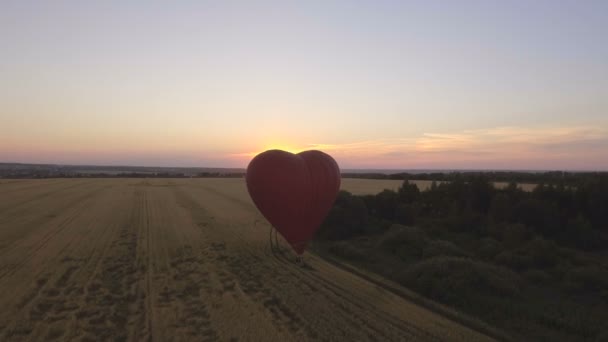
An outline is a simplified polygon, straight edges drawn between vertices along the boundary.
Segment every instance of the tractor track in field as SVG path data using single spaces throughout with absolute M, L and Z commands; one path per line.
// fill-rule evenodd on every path
M 349 291 L 322 277 L 313 269 L 299 266 L 295 264 L 293 254 L 290 260 L 286 258 L 286 251 L 281 247 L 273 249 L 268 242 L 261 250 L 259 244 L 248 243 L 233 229 L 223 229 L 221 234 L 225 236 L 229 234 L 231 238 L 240 242 L 239 247 L 248 254 L 246 258 L 237 258 L 238 253 L 228 253 L 220 255 L 219 259 L 227 262 L 227 269 L 231 269 L 237 277 L 243 277 L 243 273 L 249 275 L 244 278 L 245 283 L 255 278 L 250 268 L 240 266 L 244 259 L 249 258 L 266 261 L 262 263 L 257 263 L 258 269 L 260 265 L 268 266 L 268 271 L 279 269 L 292 279 L 295 279 L 309 289 L 318 293 L 325 293 L 324 298 L 336 308 L 336 313 L 344 312 L 343 323 L 347 323 L 347 329 L 367 330 L 366 339 L 373 340 L 381 340 L 394 339 L 397 335 L 400 339 L 407 338 L 424 338 L 424 340 L 441 340 L 427 331 L 408 324 L 404 321 L 375 310 L 371 303 L 360 304 L 357 300 L 348 296 Z M 192 198 L 188 199 L 185 194 L 177 193 L 178 201 L 187 201 L 186 207 L 191 210 L 194 221 L 205 220 L 209 215 L 204 213 L 204 209 L 197 205 Z M 276 295 L 269 295 L 276 289 L 261 288 L 253 291 L 264 293 L 270 296 L 263 300 L 270 307 L 277 306 L 279 312 L 286 307 Z M 391 327 L 394 335 L 386 335 L 384 331 L 387 327 L 380 330 L 367 322 L 377 320 L 378 316 Z M 295 322 L 302 322 L 306 320 L 287 310 L 285 317 L 295 318 Z M 311 338 L 320 335 L 320 332 L 309 332 Z M 222 196 L 229 201 L 230 196 Z M 209 222 L 202 227 L 209 226 Z M 270 260 L 270 265 L 265 265 Z
M 86 341 L 110 340 L 121 341 L 241 341 L 254 340 L 277 341 L 316 341 L 345 340 L 368 341 L 406 340 L 438 341 L 442 340 L 486 341 L 490 338 L 406 300 L 361 277 L 329 264 L 314 254 L 306 253 L 304 266 L 294 263 L 295 256 L 281 238 L 269 232 L 269 228 L 248 198 L 242 179 L 227 180 L 149 179 L 51 181 L 48 187 L 24 183 L 17 186 L 23 190 L 0 195 L 4 210 L 12 215 L 0 218 L 0 304 L 0 340 L 13 341 L 63 340 Z
M 15 216 L 15 214 L 23 213 L 25 208 L 25 210 L 35 204 L 50 197 L 61 194 L 63 192 L 80 187 L 80 186 L 88 184 L 93 184 L 94 180 L 85 182 L 73 184 L 48 191 L 43 192 L 39 194 L 34 198 L 28 198 L 11 204 L 13 211 L 8 211 L 5 209 L 2 210 L 3 215 L 8 216 Z M 53 185 L 60 184 L 66 184 L 64 183 L 56 183 Z
M 82 209 L 86 208 L 88 201 L 95 200 L 91 196 L 104 189 L 102 188 L 98 188 L 93 191 L 81 197 L 80 200 L 73 211 L 72 215 L 62 219 L 56 226 L 56 227 L 45 234 L 31 246 L 30 246 L 28 250 L 17 262 L 10 264 L 0 269 L 0 280 L 5 277 L 13 273 L 26 263 L 29 260 L 41 249 L 45 247 L 48 242 L 68 227 L 70 223 L 74 221 L 82 212 Z M 15 247 L 0 254 L 0 257 L 5 258 L 6 255 L 11 253 L 18 246 L 18 242 L 13 245 Z M 70 245 L 68 244 L 66 248 Z
M 60 184 L 64 183 L 69 181 L 66 179 L 54 179 L 50 180 L 38 180 L 34 181 L 20 180 L 15 180 L 3 183 L 0 183 L 0 195 L 6 195 L 12 193 L 22 192 L 37 188 L 43 186 L 48 186 Z

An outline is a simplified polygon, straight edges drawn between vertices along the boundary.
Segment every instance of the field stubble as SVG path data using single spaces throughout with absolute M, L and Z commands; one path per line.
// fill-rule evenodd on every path
M 182 340 L 212 341 L 263 340 L 488 340 L 484 336 L 414 304 L 342 269 L 336 267 L 311 254 L 305 255 L 308 267 L 297 266 L 289 259 L 293 257 L 284 246 L 280 252 L 271 249 L 268 240 L 269 227 L 248 198 L 243 179 L 49 179 L 0 183 L 0 306 L 0 341 L 37 340 L 138 340 L 159 341 Z

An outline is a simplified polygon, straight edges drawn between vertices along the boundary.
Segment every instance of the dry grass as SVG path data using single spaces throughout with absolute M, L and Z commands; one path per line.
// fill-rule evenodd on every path
M 272 341 L 307 340 L 484 340 L 488 338 L 381 288 L 360 277 L 330 264 L 315 255 L 306 254 L 307 268 L 296 266 L 286 256 L 271 251 L 268 245 L 268 226 L 251 203 L 242 179 L 49 179 L 1 183 L 0 188 L 0 303 L 0 340 L 156 340 L 259 340 Z

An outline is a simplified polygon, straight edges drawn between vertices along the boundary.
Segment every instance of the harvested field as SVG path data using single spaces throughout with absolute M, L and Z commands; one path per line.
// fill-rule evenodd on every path
M 268 239 L 269 228 L 248 197 L 243 179 L 48 179 L 36 180 L 2 181 L 0 185 L 0 307 L 0 341 L 59 340 L 95 341 L 99 340 L 160 341 L 183 340 L 210 341 L 262 340 L 267 341 L 311 340 L 376 341 L 421 340 L 490 340 L 483 335 L 412 303 L 362 278 L 330 264 L 312 254 L 304 255 L 308 266 L 298 266 L 289 260 L 290 254 L 271 250 Z M 354 186 L 352 180 L 345 180 L 345 189 Z
M 342 180 L 341 189 L 348 191 L 355 195 L 376 194 L 386 189 L 396 191 L 403 184 L 403 180 L 357 179 L 359 178 L 344 178 Z M 433 181 L 421 180 L 412 180 L 410 183 L 416 184 L 420 191 L 424 191 L 430 187 Z
M 537 184 L 529 183 L 519 183 L 518 186 L 520 188 L 524 191 L 529 192 L 533 191 L 535 188 Z M 506 182 L 496 182 L 495 181 L 494 186 L 499 189 L 503 189 L 507 187 L 510 184 Z
M 376 194 L 386 189 L 396 191 L 403 184 L 403 180 L 382 180 L 370 179 L 346 178 L 342 180 L 342 189 L 350 192 L 355 195 Z M 431 187 L 432 181 L 424 180 L 410 180 L 409 182 L 417 185 L 420 191 L 424 191 Z M 518 185 L 523 191 L 533 191 L 537 184 L 522 183 Z M 509 184 L 504 182 L 495 182 L 494 186 L 500 189 L 505 188 Z M 442 182 L 437 182 L 438 184 Z

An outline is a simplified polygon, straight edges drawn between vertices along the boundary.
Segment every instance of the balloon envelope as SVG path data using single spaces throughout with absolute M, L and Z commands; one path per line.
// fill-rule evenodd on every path
M 340 171 L 338 165 L 332 157 L 320 151 L 312 150 L 294 154 L 279 150 L 269 150 L 254 157 L 247 167 L 246 180 L 248 191 L 254 203 L 267 220 L 275 227 L 298 254 L 302 254 L 308 244 L 329 212 L 338 193 L 340 186 Z

